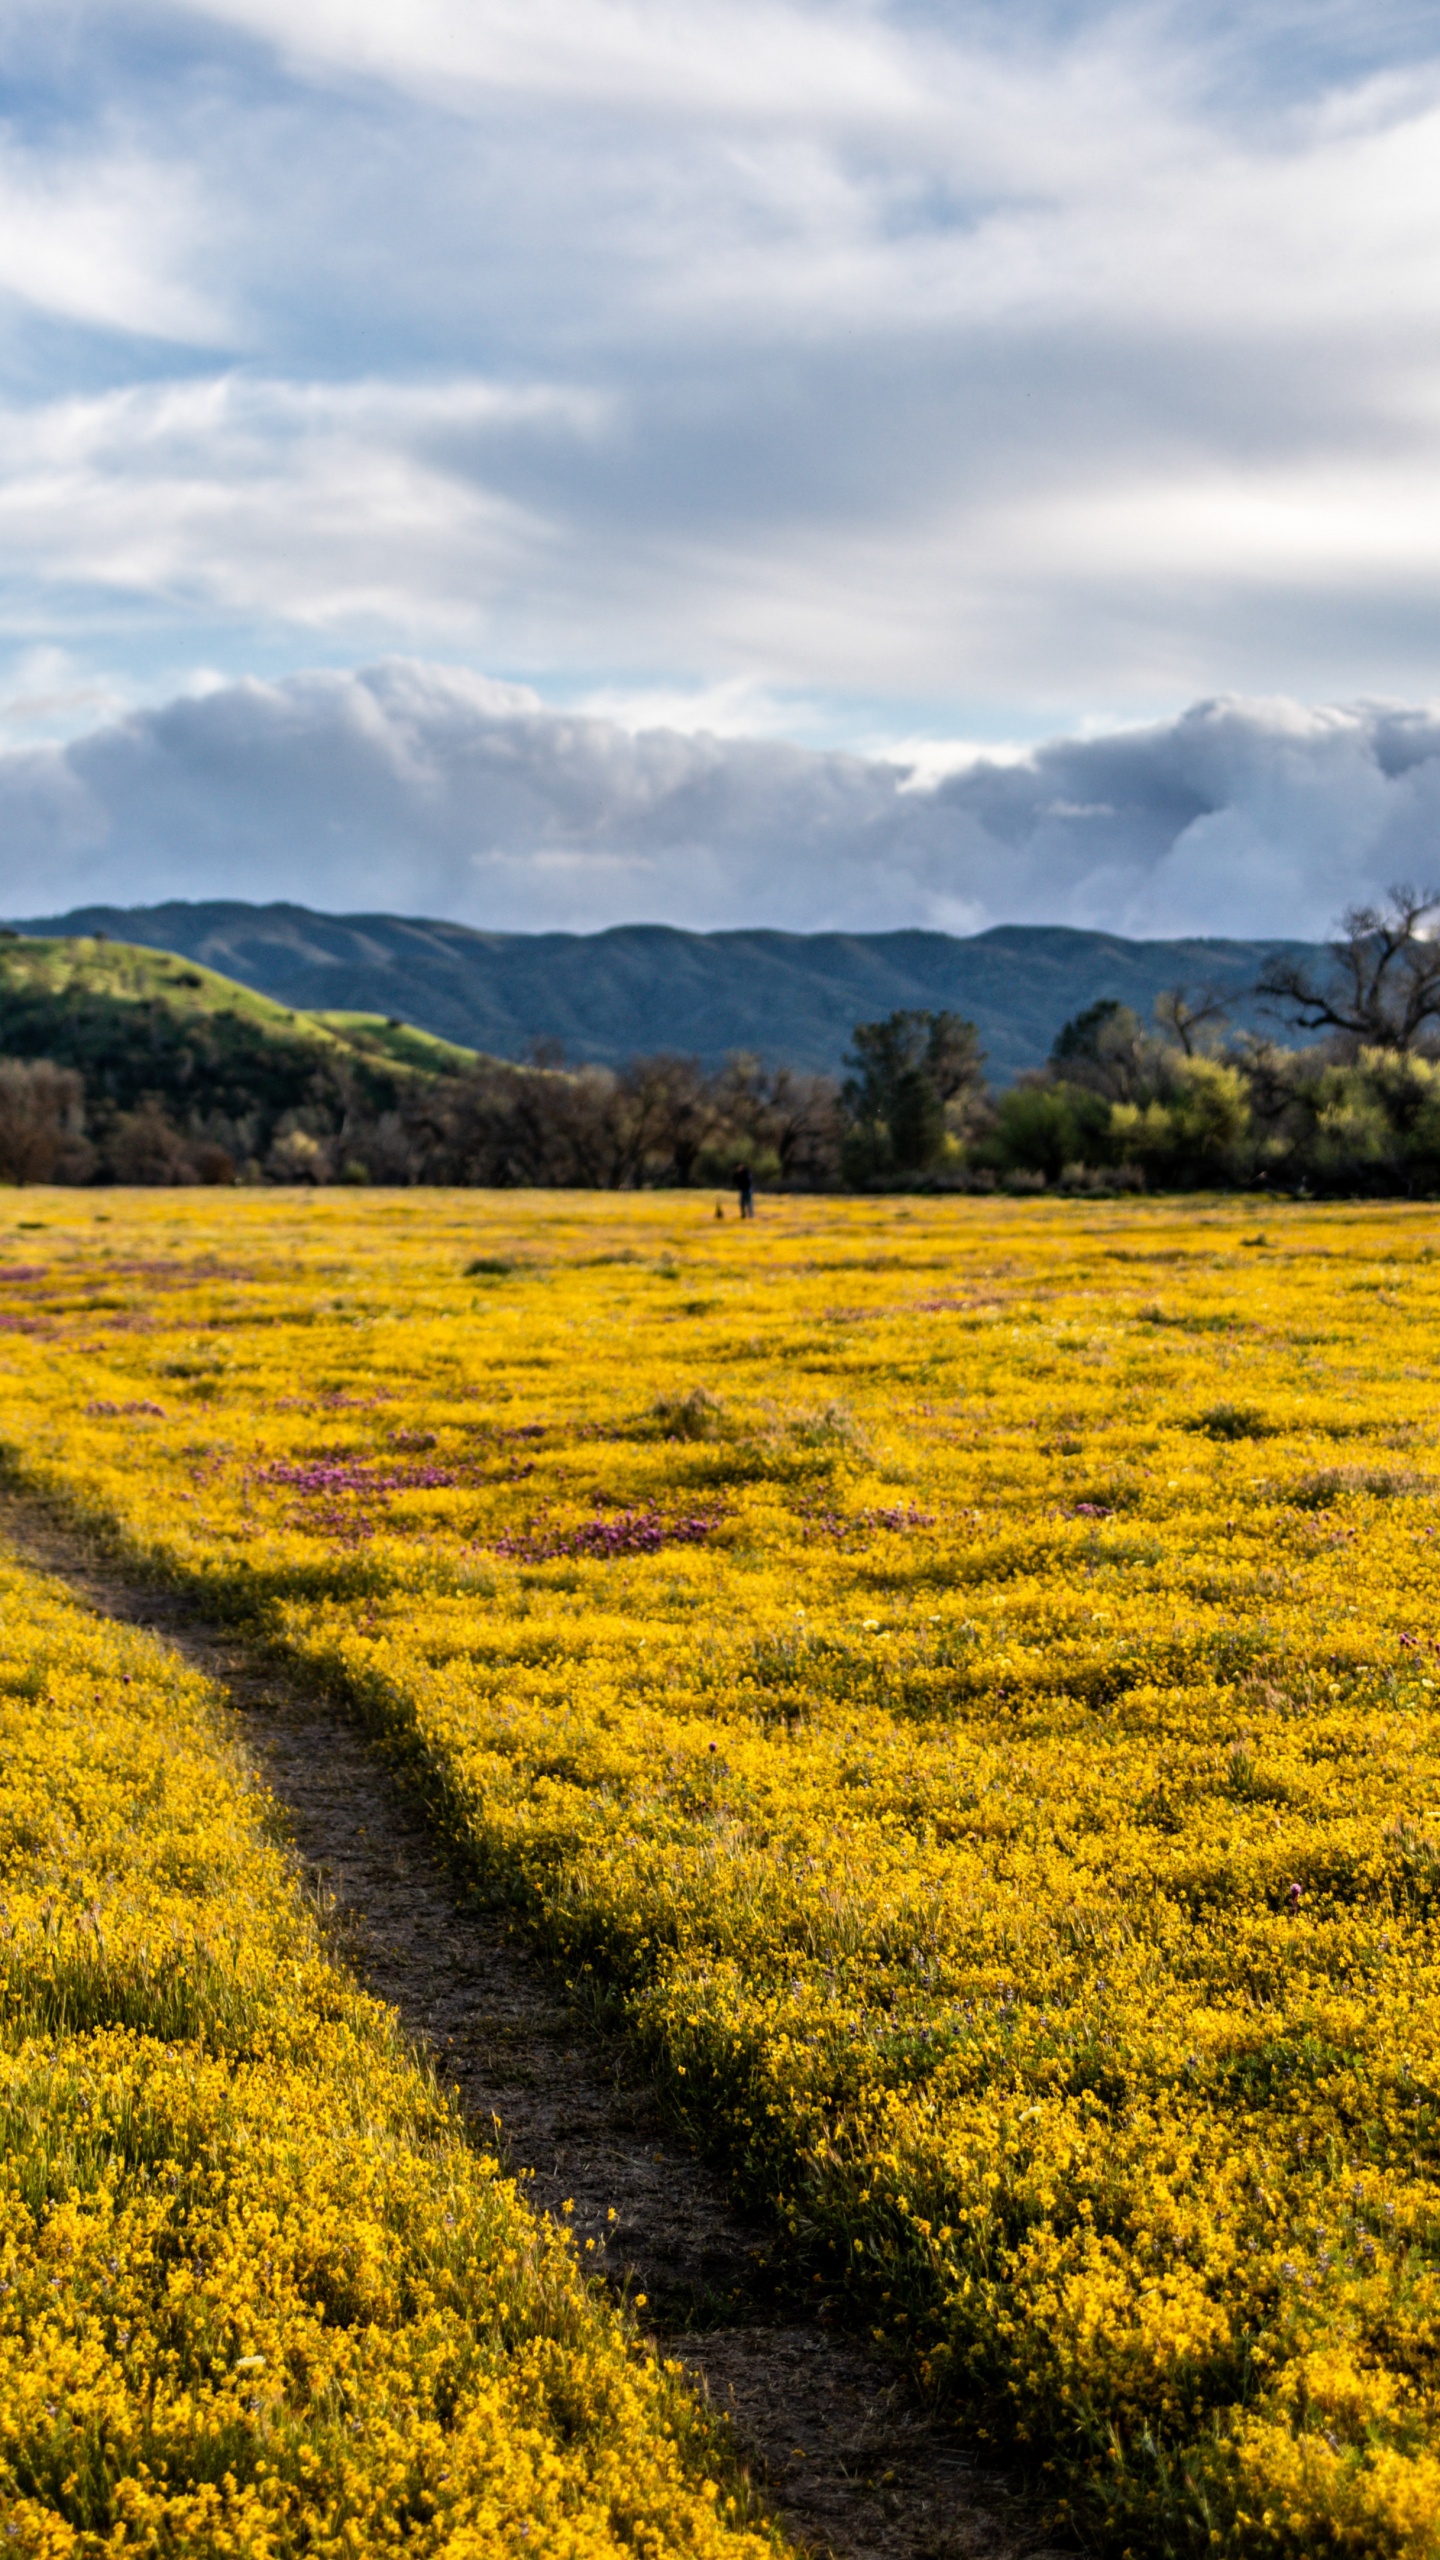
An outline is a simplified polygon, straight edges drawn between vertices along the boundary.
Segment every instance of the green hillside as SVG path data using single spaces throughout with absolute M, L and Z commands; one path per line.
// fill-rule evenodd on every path
M 233 1036 L 296 1040 L 337 1052 L 347 1045 L 337 1031 L 210 968 L 165 950 L 114 940 L 104 934 L 33 938 L 10 931 L 0 935 L 0 1008 L 10 1053 L 17 1054 L 12 1035 L 29 1020 L 62 1018 L 73 1028 L 86 1023 L 94 1033 L 107 1017 L 134 1024 L 137 1006 L 158 1011 L 177 1022 L 211 1020 L 236 1026 Z
M 331 1023 L 272 1000 L 198 963 L 161 951 L 97 936 L 23 939 L 6 935 L 0 942 L 0 1055 L 73 1069 L 83 1079 L 89 1134 L 103 1143 L 110 1129 L 133 1115 L 157 1110 L 192 1139 L 209 1141 L 240 1161 L 265 1153 L 280 1129 L 299 1126 L 320 1134 L 337 1130 L 358 1113 L 370 1119 L 395 1107 L 403 1089 L 445 1071 L 456 1052 L 399 1026 Z
M 308 1016 L 360 1054 L 428 1074 L 458 1074 L 474 1066 L 483 1054 L 393 1017 L 363 1012 L 327 1011 Z

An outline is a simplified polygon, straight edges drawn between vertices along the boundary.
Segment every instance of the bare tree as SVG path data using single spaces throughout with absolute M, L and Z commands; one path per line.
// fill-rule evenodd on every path
M 46 1061 L 4 1059 L 0 1061 L 0 1180 L 19 1183 L 84 1180 L 94 1155 L 84 1138 L 84 1093 L 79 1074 Z
M 712 1085 L 718 1125 L 707 1146 L 712 1157 L 723 1138 L 737 1158 L 770 1155 L 777 1166 L 781 1183 L 826 1181 L 835 1178 L 844 1126 L 837 1083 L 830 1076 L 765 1065 L 751 1053 L 734 1052 Z
M 619 1077 L 597 1065 L 564 1072 L 487 1060 L 462 1077 L 448 1080 L 442 1096 L 427 1098 L 423 1115 L 414 1112 L 406 1122 L 415 1138 L 420 1169 L 414 1178 L 484 1185 L 610 1188 L 625 1178 L 623 1131 L 617 1136 Z
M 147 1095 L 137 1110 L 119 1115 L 106 1137 L 103 1153 L 107 1172 L 118 1183 L 141 1185 L 194 1185 L 200 1177 L 185 1138 L 168 1117 L 158 1096 Z M 281 1178 L 298 1178 L 288 1173 Z
M 1384 905 L 1351 907 L 1342 918 L 1342 936 L 1330 945 L 1334 967 L 1324 985 L 1318 985 L 1306 965 L 1275 956 L 1254 990 L 1295 1027 L 1335 1033 L 1354 1048 L 1379 1048 L 1403 1053 L 1435 1044 L 1440 1016 L 1440 942 L 1423 928 L 1440 910 L 1440 891 L 1399 884 L 1389 888 Z
M 688 1186 L 696 1160 L 714 1126 L 716 1117 L 712 1090 L 696 1059 L 669 1053 L 633 1057 L 617 1078 L 612 1115 L 618 1185 L 634 1184 L 650 1174 Z
M 1226 999 L 1209 985 L 1193 990 L 1181 984 L 1162 993 L 1155 1001 L 1154 1014 L 1159 1027 L 1174 1037 L 1187 1057 L 1195 1055 L 1196 1037 L 1208 1026 L 1224 1022 L 1227 1017 Z

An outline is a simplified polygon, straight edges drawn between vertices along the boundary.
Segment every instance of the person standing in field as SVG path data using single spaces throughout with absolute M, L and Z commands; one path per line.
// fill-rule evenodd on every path
M 749 1165 L 742 1162 L 736 1169 L 735 1178 L 738 1192 L 739 1212 L 742 1219 L 752 1218 L 754 1214 L 752 1175 Z

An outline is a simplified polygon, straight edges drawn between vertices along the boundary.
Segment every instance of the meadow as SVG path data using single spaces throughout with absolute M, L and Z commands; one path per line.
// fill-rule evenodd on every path
M 43 1577 L 0 1565 L 0 2438 L 0 2539 L 5 2550 L 63 2560 L 130 2551 L 254 2560 L 378 2551 L 618 2560 L 637 2552 L 762 2560 L 772 2541 L 737 2522 L 735 2496 L 712 2471 L 714 2439 L 675 2379 L 580 2276 L 572 2249 L 468 2143 L 452 2106 L 404 2049 L 391 2016 L 330 1964 L 210 1691 L 151 1638 L 98 1621 Z
M 0 1401 L 11 1468 L 252 1627 L 414 1760 L 451 1831 L 587 1994 L 644 2042 L 675 2109 L 773 2222 L 797 2282 L 884 2341 L 977 2438 L 1020 2448 L 1095 2543 L 1137 2553 L 1440 2553 L 1440 2180 L 1437 2151 L 1440 1643 L 1433 1619 L 1440 1215 L 1412 1206 L 767 1200 L 746 1229 L 704 1196 L 24 1193 L 0 1220 Z

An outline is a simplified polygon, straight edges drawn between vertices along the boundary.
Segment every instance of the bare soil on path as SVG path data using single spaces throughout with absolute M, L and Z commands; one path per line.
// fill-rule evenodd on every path
M 457 2090 L 477 2141 L 523 2179 L 531 2201 L 573 2229 L 584 2261 L 644 2303 L 643 2324 L 731 2423 L 735 2443 L 763 2500 L 800 2547 L 843 2560 L 1061 2560 L 1024 2492 L 971 2459 L 862 2342 L 786 2305 L 766 2280 L 767 2232 L 738 2213 L 715 2175 L 676 2137 L 633 2050 L 587 2022 L 515 1923 L 478 1903 L 474 1888 L 378 1745 L 250 1640 L 202 1615 L 183 1588 L 144 1577 L 29 1494 L 0 1490 L 0 1540 L 21 1560 L 57 1576 L 98 1613 L 149 1628 L 222 1689 L 237 1712 L 244 1751 L 277 1802 L 340 1954 L 366 1986 L 396 2009 L 410 2035 Z

